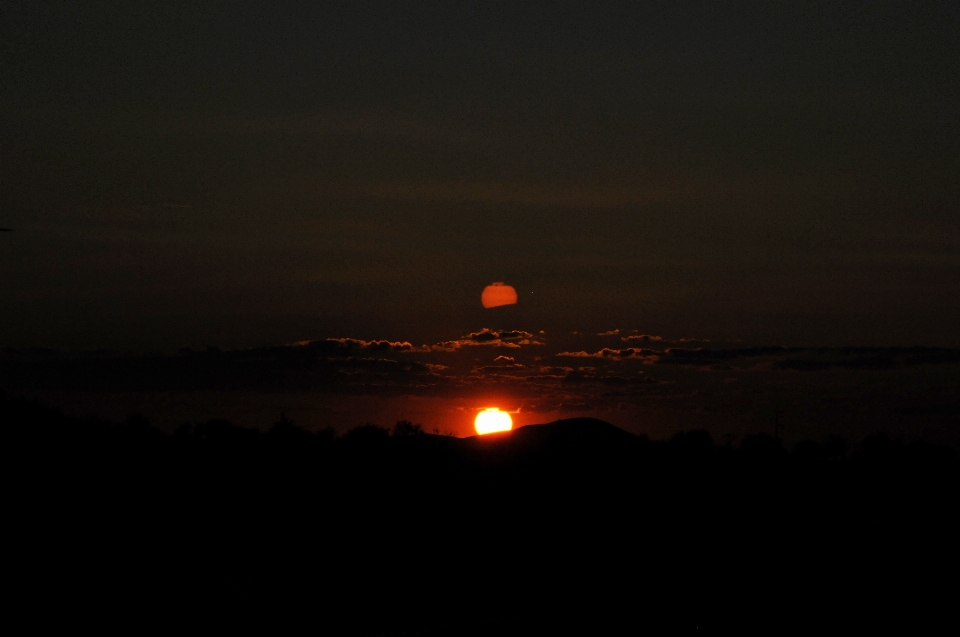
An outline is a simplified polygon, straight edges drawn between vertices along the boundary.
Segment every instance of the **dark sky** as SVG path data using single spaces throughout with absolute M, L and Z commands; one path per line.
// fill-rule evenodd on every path
M 544 332 L 558 351 L 571 347 L 560 336 L 618 328 L 672 337 L 804 346 L 960 346 L 960 9 L 957 2 L 804 2 L 794 3 L 328 3 L 2 3 L 0 16 L 0 226 L 15 229 L 0 236 L 0 346 L 171 352 L 182 346 L 253 347 L 334 336 L 436 343 L 489 327 Z M 517 307 L 482 310 L 479 292 L 493 280 L 514 284 L 521 297 Z

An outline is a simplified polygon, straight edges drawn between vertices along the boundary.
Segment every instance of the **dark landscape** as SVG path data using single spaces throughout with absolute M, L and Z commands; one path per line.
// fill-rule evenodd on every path
M 860 441 L 801 442 L 789 450 L 769 434 L 751 435 L 735 447 L 717 445 L 706 431 L 687 431 L 659 443 L 590 418 L 562 420 L 483 437 L 457 438 L 428 434 L 406 420 L 393 427 L 359 426 L 338 437 L 332 430 L 309 433 L 282 416 L 265 434 L 217 420 L 163 434 L 141 417 L 119 424 L 66 417 L 35 402 L 6 397 L 0 402 L 6 460 L 16 476 L 7 511 L 17 512 L 7 528 L 29 568 L 19 573 L 16 600 L 49 600 L 37 610 L 36 626 L 65 618 L 121 629 L 132 616 L 171 629 L 187 621 L 283 630 L 305 625 L 340 634 L 512 634 L 577 630 L 633 635 L 637 627 L 675 632 L 792 627 L 930 627 L 948 618 L 955 567 L 960 459 L 952 448 L 919 442 L 905 444 L 877 434 Z

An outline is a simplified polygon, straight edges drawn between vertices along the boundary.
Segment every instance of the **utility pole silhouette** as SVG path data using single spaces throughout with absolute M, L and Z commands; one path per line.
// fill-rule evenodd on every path
M 781 413 L 779 409 L 775 409 L 774 420 L 774 430 L 775 434 L 774 438 L 779 444 L 780 440 L 779 432 L 780 422 L 780 413 Z

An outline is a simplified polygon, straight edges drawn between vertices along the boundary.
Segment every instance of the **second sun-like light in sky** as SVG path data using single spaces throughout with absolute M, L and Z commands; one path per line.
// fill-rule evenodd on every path
M 512 430 L 512 420 L 509 413 L 500 411 L 499 408 L 494 407 L 485 409 L 478 414 L 475 420 L 475 428 L 478 434 L 481 435 L 498 432 L 507 431 Z
M 491 308 L 506 305 L 516 304 L 518 299 L 516 290 L 513 287 L 502 282 L 496 282 L 486 286 L 481 295 L 481 301 L 484 308 Z

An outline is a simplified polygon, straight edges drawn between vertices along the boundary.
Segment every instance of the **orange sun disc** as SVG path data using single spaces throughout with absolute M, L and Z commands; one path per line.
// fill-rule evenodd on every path
M 513 287 L 502 282 L 497 282 L 485 287 L 481 296 L 481 301 L 484 308 L 492 308 L 507 305 L 517 304 L 518 298 L 516 291 Z
M 478 434 L 482 435 L 497 432 L 508 431 L 512 429 L 512 420 L 509 413 L 500 411 L 499 408 L 485 408 L 478 414 L 475 420 L 475 428 Z

